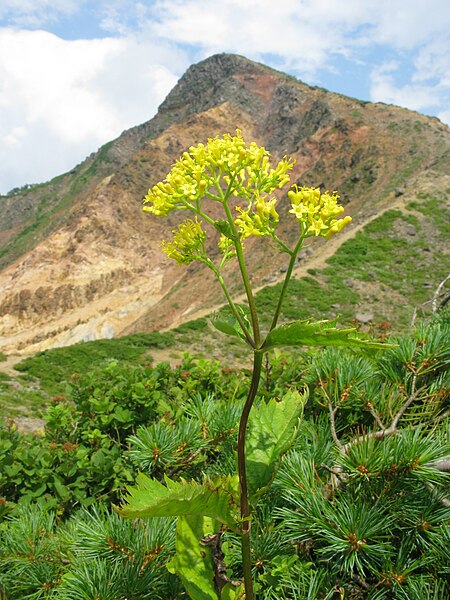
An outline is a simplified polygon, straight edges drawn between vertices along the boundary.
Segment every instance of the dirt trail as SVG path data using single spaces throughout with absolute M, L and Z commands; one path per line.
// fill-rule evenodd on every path
M 28 356 L 24 355 L 17 355 L 8 355 L 6 361 L 0 362 L 0 371 L 5 373 L 13 377 L 18 375 L 19 372 L 14 369 L 15 365 L 24 360 Z

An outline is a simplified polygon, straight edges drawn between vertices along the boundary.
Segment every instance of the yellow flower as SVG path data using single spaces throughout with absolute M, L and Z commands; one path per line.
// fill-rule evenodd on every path
M 170 258 L 181 264 L 189 264 L 195 260 L 201 260 L 205 255 L 205 251 L 204 244 L 207 236 L 201 227 L 201 222 L 191 220 L 187 219 L 179 225 L 178 230 L 173 230 L 174 238 L 169 242 L 163 241 L 161 245 L 163 252 Z
M 241 239 L 244 239 L 253 235 L 258 236 L 263 235 L 256 227 L 252 217 L 248 212 L 237 206 L 236 209 L 238 211 L 240 216 L 235 219 L 235 223 L 238 228 L 241 235 Z
M 265 198 L 257 197 L 254 203 L 246 210 L 236 205 L 236 209 L 239 215 L 234 221 L 241 235 L 242 240 L 252 235 L 259 236 L 269 236 L 273 234 L 275 226 L 279 220 L 279 216 L 275 209 L 276 197 L 269 200 Z
M 209 139 L 206 145 L 202 144 L 190 147 L 173 166 L 165 180 L 150 189 L 144 199 L 144 210 L 158 216 L 165 216 L 173 210 L 190 208 L 211 192 L 208 197 L 222 198 L 226 187 L 228 195 L 238 196 L 251 202 L 261 194 L 270 194 L 290 181 L 288 173 L 293 167 L 293 161 L 285 158 L 274 169 L 270 168 L 269 155 L 265 148 L 253 142 L 247 145 L 239 129 L 235 135 L 226 134 Z
M 219 239 L 218 246 L 221 252 L 225 255 L 229 253 L 234 249 L 234 245 L 231 239 L 230 239 L 226 236 L 222 233 Z
M 349 216 L 347 216 L 342 219 L 336 220 L 331 221 L 330 226 L 328 232 L 326 235 L 327 239 L 328 238 L 335 234 L 340 232 L 344 227 L 352 221 L 352 218 Z
M 288 192 L 292 207 L 289 212 L 295 215 L 297 219 L 305 225 L 307 235 L 322 236 L 328 238 L 337 233 L 352 220 L 349 216 L 342 219 L 336 219 L 344 210 L 343 206 L 338 203 L 339 197 L 335 191 L 332 195 L 328 192 L 321 193 L 319 188 L 311 188 L 294 186 L 294 189 Z
M 310 221 L 310 225 L 308 231 L 316 236 L 320 236 L 324 230 L 327 230 L 327 226 L 325 224 L 322 219 L 318 218 L 319 219 L 311 219 Z

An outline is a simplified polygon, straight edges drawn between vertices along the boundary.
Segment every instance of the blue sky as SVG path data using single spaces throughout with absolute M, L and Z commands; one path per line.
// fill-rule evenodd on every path
M 221 0 L 219 4 L 208 0 L 151 0 L 136 2 L 124 0 L 0 0 L 0 194 L 23 184 L 41 182 L 70 169 L 102 144 L 118 136 L 123 130 L 148 120 L 189 65 L 218 52 L 235 52 L 289 73 L 308 83 L 361 99 L 395 104 L 435 116 L 450 125 L 450 2 L 446 0 L 282 0 Z

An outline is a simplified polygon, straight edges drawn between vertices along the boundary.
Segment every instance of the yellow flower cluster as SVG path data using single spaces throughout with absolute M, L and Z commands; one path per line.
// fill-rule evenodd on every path
M 218 247 L 222 254 L 227 255 L 234 254 L 234 246 L 233 241 L 223 234 L 221 234 L 221 235 L 218 242 Z
M 273 235 L 275 226 L 279 220 L 279 216 L 275 209 L 276 198 L 268 199 L 258 197 L 252 205 L 247 210 L 243 210 L 240 206 L 235 206 L 239 216 L 235 219 L 235 223 L 241 235 L 241 238 L 244 239 L 253 235 L 260 236 Z
M 207 236 L 201 227 L 201 222 L 191 220 L 187 219 L 179 225 L 178 229 L 171 232 L 174 234 L 172 241 L 168 242 L 163 241 L 161 245 L 163 252 L 170 258 L 181 264 L 189 264 L 195 260 L 203 258 L 205 254 L 204 244 Z
M 289 183 L 294 161 L 285 157 L 273 169 L 270 165 L 269 154 L 265 148 L 253 142 L 247 144 L 238 129 L 235 135 L 227 134 L 208 139 L 208 143 L 190 147 L 173 166 L 165 179 L 149 190 L 144 200 L 144 210 L 158 216 L 164 216 L 177 209 L 189 210 L 214 227 L 221 235 L 218 246 L 223 255 L 220 268 L 231 258 L 238 255 L 238 244 L 250 236 L 271 236 L 284 251 L 291 253 L 290 249 L 276 236 L 275 229 L 280 219 L 276 209 L 277 198 L 273 196 L 275 191 Z M 345 209 L 338 203 L 339 195 L 327 192 L 322 194 L 318 188 L 299 187 L 295 185 L 288 193 L 292 207 L 290 211 L 301 223 L 302 238 L 313 236 L 331 237 L 351 221 L 351 217 L 338 218 Z M 206 235 L 199 221 L 187 219 L 174 232 L 173 241 L 161 243 L 166 255 L 181 264 L 188 264 L 195 260 L 208 261 L 205 246 Z M 203 205 L 207 200 L 223 204 L 226 219 L 214 220 Z M 233 216 L 231 202 L 237 196 L 240 201 Z
M 293 161 L 286 159 L 281 160 L 275 169 L 270 168 L 269 154 L 265 149 L 252 141 L 248 146 L 242 137 L 240 130 L 236 130 L 236 135 L 225 134 L 221 137 L 210 138 L 206 145 L 202 144 L 190 147 L 175 164 L 165 179 L 149 190 L 144 199 L 144 210 L 158 216 L 165 216 L 175 209 L 184 209 L 206 196 L 221 199 L 217 196 L 218 186 L 225 193 L 224 187 L 228 187 L 228 195 L 232 194 L 251 201 L 256 195 L 272 193 L 289 182 L 288 172 L 293 168 Z M 221 187 L 221 179 L 224 183 Z
M 339 219 L 335 218 L 344 212 L 344 207 L 338 203 L 339 197 L 336 193 L 330 194 L 329 192 L 321 193 L 319 188 L 311 188 L 294 186 L 295 189 L 288 192 L 292 208 L 289 212 L 294 214 L 299 221 L 305 224 L 306 228 L 306 234 L 328 238 L 342 230 L 352 220 L 349 216 Z

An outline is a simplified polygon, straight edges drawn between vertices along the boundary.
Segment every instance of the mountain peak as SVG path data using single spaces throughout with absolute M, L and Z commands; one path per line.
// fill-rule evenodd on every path
M 172 113 L 179 110 L 184 118 L 190 114 L 203 112 L 214 106 L 231 100 L 235 103 L 244 105 L 250 101 L 250 94 L 239 78 L 245 77 L 250 78 L 254 76 L 272 73 L 281 78 L 286 76 L 258 63 L 252 61 L 240 55 L 221 53 L 212 56 L 189 67 L 159 108 L 159 113 Z
M 229 77 L 238 72 L 251 74 L 272 71 L 269 67 L 251 60 L 243 56 L 229 53 L 218 53 L 190 66 L 181 79 L 202 79 L 206 78 L 217 81 Z

